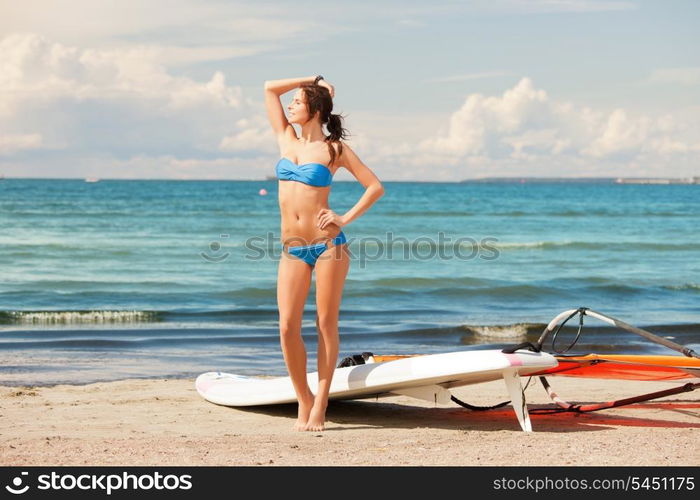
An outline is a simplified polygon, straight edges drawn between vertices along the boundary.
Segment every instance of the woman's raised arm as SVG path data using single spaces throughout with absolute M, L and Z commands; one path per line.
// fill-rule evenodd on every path
M 267 109 L 268 118 L 275 134 L 279 136 L 284 133 L 289 125 L 280 98 L 281 95 L 293 89 L 297 88 L 303 83 L 313 83 L 316 75 L 307 77 L 265 81 L 264 88 L 266 109 Z

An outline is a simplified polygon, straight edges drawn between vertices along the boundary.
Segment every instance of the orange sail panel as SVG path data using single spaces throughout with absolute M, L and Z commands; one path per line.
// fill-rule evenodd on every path
M 700 359 L 681 356 L 635 355 L 606 355 L 591 354 L 583 356 L 556 356 L 559 366 L 539 372 L 532 375 L 554 375 L 595 378 L 636 380 L 649 381 L 666 381 L 687 379 L 700 377 Z
M 531 375 L 550 375 L 595 378 L 636 380 L 645 381 L 667 381 L 700 378 L 700 359 L 681 356 L 651 355 L 609 355 L 589 354 L 580 356 L 556 356 L 559 366 L 538 372 Z M 380 363 L 410 357 L 421 356 L 420 353 L 410 355 L 374 355 L 374 362 Z

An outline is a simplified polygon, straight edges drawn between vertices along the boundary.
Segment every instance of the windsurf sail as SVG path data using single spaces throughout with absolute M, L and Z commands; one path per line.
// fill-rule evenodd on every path
M 562 312 L 551 321 L 535 344 L 526 343 L 502 350 L 509 353 L 525 348 L 540 352 L 551 334 L 551 348 L 559 366 L 544 369 L 530 376 L 538 376 L 543 386 L 558 408 L 539 410 L 539 413 L 565 411 L 586 412 L 621 406 L 694 390 L 700 387 L 700 355 L 690 347 L 680 345 L 672 341 L 585 307 Z M 677 382 L 681 384 L 668 389 L 624 399 L 600 403 L 582 405 L 569 403 L 558 396 L 552 389 L 545 376 L 563 376 L 608 379 L 666 382 Z M 654 355 L 598 354 L 570 355 L 566 353 L 572 349 L 582 334 L 584 316 L 591 316 L 676 351 L 683 355 Z M 381 363 L 423 354 L 395 355 L 377 355 L 366 352 L 344 360 L 347 366 L 358 363 L 368 362 Z M 557 335 L 566 323 L 579 314 L 579 328 L 573 341 L 565 348 L 561 349 L 556 347 Z M 483 407 L 468 404 L 452 396 L 452 400 L 461 406 L 474 410 L 486 410 L 500 407 L 510 402 L 508 401 L 493 406 Z
M 700 373 L 700 355 L 690 347 L 681 345 L 642 329 L 585 307 L 579 307 L 578 309 L 565 311 L 556 316 L 545 328 L 536 345 L 532 346 L 535 351 L 541 350 L 548 337 L 552 334 L 552 349 L 556 351 L 559 365 L 552 369 L 543 370 L 539 375 L 539 379 L 550 397 L 558 407 L 552 411 L 588 412 L 627 405 L 691 391 L 700 387 L 698 380 Z M 569 403 L 554 392 L 545 375 L 557 375 L 596 378 L 655 381 L 678 381 L 686 383 L 669 389 L 608 402 L 583 405 Z M 639 335 L 653 342 L 683 354 L 683 356 L 611 355 L 590 354 L 581 356 L 569 356 L 565 355 L 576 343 L 582 333 L 584 316 L 591 316 L 617 327 Z M 557 334 L 566 322 L 579 314 L 579 329 L 573 342 L 563 351 L 555 348 Z
M 649 355 L 610 355 L 589 354 L 581 356 L 554 356 L 560 365 L 533 375 L 556 375 L 577 377 L 653 381 L 671 381 L 698 378 L 700 381 L 700 359 L 677 356 Z

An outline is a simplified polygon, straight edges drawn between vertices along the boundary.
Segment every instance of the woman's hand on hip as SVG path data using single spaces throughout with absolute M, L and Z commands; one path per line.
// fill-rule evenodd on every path
M 318 220 L 318 227 L 323 229 L 329 224 L 334 224 L 340 227 L 346 224 L 342 216 L 340 216 L 330 209 L 325 208 L 320 210 L 317 216 Z

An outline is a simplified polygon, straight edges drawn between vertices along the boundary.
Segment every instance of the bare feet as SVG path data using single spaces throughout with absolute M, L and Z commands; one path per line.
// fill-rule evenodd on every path
M 325 428 L 324 424 L 325 420 L 325 415 L 327 404 L 320 405 L 315 402 L 309 415 L 308 421 L 305 427 L 305 430 L 310 431 L 323 431 Z
M 295 424 L 294 429 L 297 431 L 302 431 L 306 430 L 306 425 L 314 403 L 314 396 L 310 390 L 306 397 L 300 400 L 298 406 L 298 418 Z

